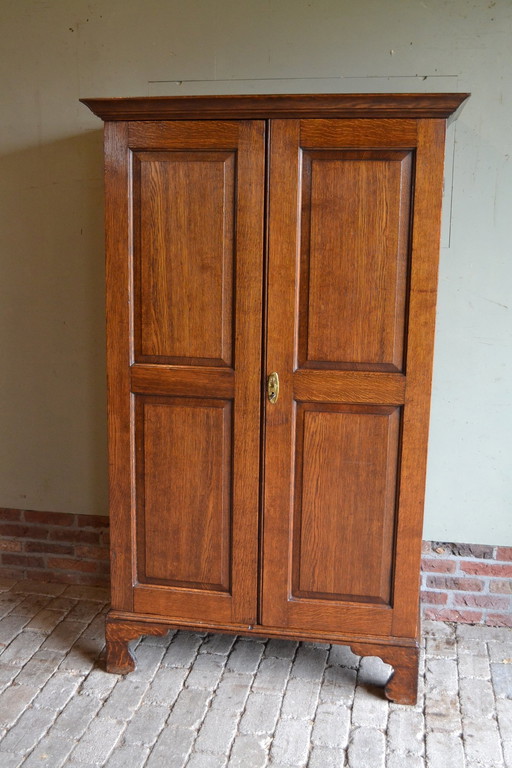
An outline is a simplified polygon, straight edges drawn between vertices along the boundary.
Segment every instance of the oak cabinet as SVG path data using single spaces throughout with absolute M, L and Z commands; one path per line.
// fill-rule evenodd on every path
M 112 607 L 107 619 L 107 668 L 126 673 L 135 665 L 127 644 L 133 638 L 178 627 L 349 644 L 357 654 L 379 656 L 395 668 L 385 692 L 391 700 L 415 702 L 418 658 L 418 588 L 446 119 L 462 104 L 466 94 L 118 98 L 84 100 L 105 122 L 108 378 L 112 562 Z

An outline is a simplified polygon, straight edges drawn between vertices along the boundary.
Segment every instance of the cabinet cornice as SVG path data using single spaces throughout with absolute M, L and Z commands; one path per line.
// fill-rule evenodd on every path
M 305 95 L 299 94 L 235 95 L 111 98 L 86 98 L 81 100 L 93 113 L 105 121 L 138 121 L 197 119 L 216 119 L 323 118 L 372 118 L 447 119 L 457 111 L 468 97 L 468 93 L 426 93 L 414 94 L 400 93 L 396 94 L 325 94 Z

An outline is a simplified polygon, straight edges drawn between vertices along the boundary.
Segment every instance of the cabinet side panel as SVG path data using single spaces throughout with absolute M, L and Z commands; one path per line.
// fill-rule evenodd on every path
M 131 250 L 131 238 L 129 208 L 131 204 L 129 176 L 128 125 L 118 123 L 105 123 L 105 198 L 107 365 L 109 456 L 109 500 L 111 547 L 111 601 L 114 609 L 131 610 L 133 606 L 132 586 L 134 569 L 132 557 L 133 461 L 131 438 L 133 415 L 129 368 L 132 359 L 130 305 L 132 295 L 130 254 Z
M 169 398 L 138 398 L 136 443 L 138 447 L 137 457 L 139 536 L 138 541 L 139 565 L 138 582 L 144 582 L 218 591 L 230 591 L 231 488 L 231 401 Z
M 359 406 L 316 404 L 298 404 L 298 415 L 293 561 L 293 596 L 359 602 L 390 604 L 391 594 L 393 534 L 396 501 L 396 474 L 399 438 L 399 409 L 385 406 Z
M 444 120 L 419 120 L 418 125 L 418 144 L 415 177 L 414 208 L 414 221 L 412 243 L 407 352 L 406 388 L 403 427 L 399 509 L 397 524 L 397 552 L 394 591 L 400 598 L 394 607 L 393 633 L 399 636 L 415 636 L 418 630 L 419 584 L 424 496 L 425 484 L 433 355 L 443 176 L 445 124 Z

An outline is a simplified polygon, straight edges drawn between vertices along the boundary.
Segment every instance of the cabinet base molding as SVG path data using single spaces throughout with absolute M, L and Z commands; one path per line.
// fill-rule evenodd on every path
M 129 642 L 145 635 L 164 635 L 173 629 L 203 632 L 210 631 L 221 633 L 270 638 L 275 637 L 298 641 L 325 642 L 349 646 L 354 654 L 361 656 L 373 656 L 381 658 L 383 662 L 392 666 L 393 672 L 384 687 L 385 698 L 400 704 L 415 704 L 417 699 L 418 670 L 419 662 L 419 643 L 417 639 L 388 637 L 384 638 L 375 637 L 371 639 L 338 634 L 329 636 L 308 632 L 295 632 L 289 629 L 271 627 L 240 625 L 205 625 L 180 621 L 171 621 L 150 616 L 133 616 L 131 613 L 111 610 L 106 617 L 106 668 L 109 673 L 128 674 L 135 669 L 136 659 L 129 646 Z

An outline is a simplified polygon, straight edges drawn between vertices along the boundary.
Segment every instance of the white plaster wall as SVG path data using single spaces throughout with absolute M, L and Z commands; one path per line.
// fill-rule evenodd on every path
M 473 95 L 449 135 L 425 531 L 426 539 L 512 545 L 512 16 L 511 0 L 386 0 L 87 0 L 1 0 L 0 7 L 0 350 L 0 506 L 86 513 L 107 513 L 105 440 L 101 124 L 77 101 L 79 97 L 194 93 L 362 91 L 471 91 Z

